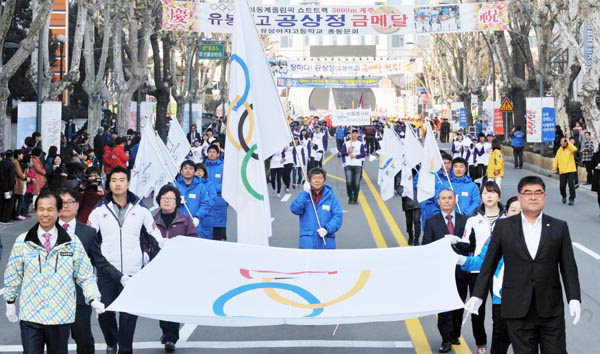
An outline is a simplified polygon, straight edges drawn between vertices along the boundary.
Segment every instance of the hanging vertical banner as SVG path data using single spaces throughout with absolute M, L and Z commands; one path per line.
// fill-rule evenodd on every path
M 501 106 L 499 101 L 494 102 L 492 101 L 484 101 L 482 104 L 482 112 L 480 116 L 483 122 L 483 132 L 487 134 L 494 131 L 495 110 Z
M 149 118 L 153 117 L 155 110 L 156 103 L 147 101 L 145 101 L 140 103 L 140 116 L 143 122 L 144 117 L 149 117 Z M 130 114 L 127 128 L 137 130 L 137 102 L 133 101 L 130 104 Z
M 448 33 L 482 31 L 500 31 L 509 29 L 509 2 L 501 1 L 486 3 L 449 4 L 429 6 L 349 6 L 337 5 L 333 6 L 321 5 L 287 6 L 254 5 L 249 7 L 260 34 L 279 35 L 305 35 L 309 34 L 348 35 L 354 34 L 363 35 L 428 33 Z M 163 0 L 163 30 L 223 33 L 232 33 L 233 29 L 235 5 L 222 3 L 203 3 Z
M 202 119 L 201 120 L 203 109 L 203 105 L 198 103 L 192 103 L 192 124 L 196 124 L 197 130 L 200 134 L 203 134 Z M 183 122 L 182 126 L 183 130 L 186 134 L 189 133 L 190 128 L 189 119 L 190 118 L 189 111 L 189 104 L 184 105 Z
M 542 143 L 553 142 L 555 139 L 555 135 L 556 117 L 555 112 L 554 97 L 544 97 L 542 100 L 542 113 L 541 125 Z
M 17 138 L 13 145 L 16 148 L 21 148 L 19 144 L 23 144 L 26 137 L 31 136 L 35 132 L 36 128 L 36 102 L 19 102 L 17 109 Z
M 495 109 L 494 110 L 494 122 L 493 129 L 494 135 L 503 135 L 505 134 L 504 127 L 504 122 L 503 118 L 504 114 L 500 109 L 501 108 L 497 108 Z
M 538 143 L 542 142 L 542 98 L 536 97 L 526 98 L 526 134 L 527 142 L 532 143 Z
M 44 102 L 42 105 L 41 129 L 42 143 L 42 147 L 43 151 L 48 152 L 50 146 L 56 146 L 60 153 L 61 139 L 61 131 L 62 109 L 62 102 L 56 102 Z

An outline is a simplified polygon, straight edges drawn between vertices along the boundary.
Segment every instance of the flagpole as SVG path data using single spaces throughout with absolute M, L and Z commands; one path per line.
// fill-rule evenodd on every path
M 160 153 L 156 153 L 157 156 L 164 169 L 165 167 L 166 161 L 163 160 Z M 189 214 L 192 218 L 194 217 L 187 205 L 185 198 L 183 204 Z M 150 127 L 153 129 L 151 129 L 154 134 L 154 138 L 160 138 L 155 130 L 153 126 Z M 145 115 L 146 124 L 152 124 L 149 120 L 147 115 Z M 175 175 L 170 182 L 171 183 L 173 183 L 175 179 Z M 158 190 L 153 192 L 158 193 Z M 154 149 L 155 148 L 157 147 L 153 145 Z
M 318 215 L 316 206 L 313 198 L 312 193 L 308 193 L 319 228 L 322 228 L 322 226 Z M 284 116 L 285 121 L 287 129 L 295 151 L 297 146 L 294 141 L 292 132 L 287 121 L 287 117 Z M 311 184 L 308 178 L 308 174 L 305 166 L 301 164 L 303 166 L 302 171 L 303 176 L 308 183 Z M 259 40 L 260 40 L 260 35 L 256 27 L 256 24 L 253 23 L 253 27 Z M 261 44 L 260 48 L 266 61 L 266 56 L 262 42 L 261 40 L 260 42 Z M 278 96 L 278 102 L 281 107 L 282 111 L 285 115 L 285 110 L 281 102 L 281 98 L 280 100 Z M 250 8 L 247 1 L 243 0 L 239 2 L 244 2 L 248 8 L 248 10 L 250 13 Z M 325 237 L 321 237 L 325 245 L 326 245 Z M 272 82 L 274 86 L 275 84 L 271 75 Z

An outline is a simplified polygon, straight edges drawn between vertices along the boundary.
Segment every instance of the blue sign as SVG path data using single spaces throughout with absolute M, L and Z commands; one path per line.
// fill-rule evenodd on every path
M 544 143 L 549 142 L 553 142 L 555 139 L 555 130 L 556 122 L 555 109 L 552 105 L 551 107 L 542 107 L 542 142 Z
M 467 119 L 466 108 L 462 107 L 464 108 L 460 108 L 459 113 L 459 127 L 464 128 L 468 127 L 467 126 Z

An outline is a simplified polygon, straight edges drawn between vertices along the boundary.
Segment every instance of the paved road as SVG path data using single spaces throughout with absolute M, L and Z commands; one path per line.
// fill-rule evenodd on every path
M 184 325 L 177 353 L 340 353 L 348 354 L 367 353 L 426 353 L 437 352 L 440 342 L 434 315 L 425 318 L 396 322 L 332 326 L 273 326 L 250 328 L 197 327 Z M 600 346 L 600 339 L 596 331 L 600 326 L 600 287 L 598 283 L 600 266 L 599 211 L 595 196 L 589 191 L 579 190 L 575 206 L 561 205 L 557 180 L 544 177 L 549 195 L 546 210 L 548 214 L 569 221 L 582 287 L 583 317 L 579 325 L 575 326 L 567 322 L 568 349 L 572 353 L 590 353 Z M 347 205 L 343 168 L 336 157 L 331 157 L 325 166 L 329 174 L 327 181 L 335 190 L 342 203 L 344 211 L 344 223 L 337 240 L 339 248 L 364 248 L 405 246 L 405 221 L 399 198 L 395 197 L 386 203 L 382 202 L 376 186 L 377 161 L 367 161 L 358 206 Z M 274 235 L 271 241 L 271 246 L 288 247 L 297 247 L 297 219 L 289 211 L 289 205 L 298 191 L 292 190 L 291 198 L 284 201 L 277 199 L 271 201 L 274 224 Z M 140 353 L 161 353 L 163 348 L 158 342 L 160 335 L 157 320 L 139 319 L 135 340 Z M 2 315 L 0 321 L 0 352 L 20 352 L 18 326 L 9 324 Z M 0 262 L 0 271 L 4 270 L 8 253 L 17 234 L 29 228 L 35 221 L 30 220 L 0 227 L 0 233 L 5 248 L 3 258 Z M 507 175 L 503 183 L 503 201 L 516 194 L 516 186 L 519 178 L 531 173 L 525 170 L 513 170 L 507 163 Z M 463 345 L 453 347 L 455 353 L 474 353 L 476 348 L 469 323 L 463 329 Z M 235 215 L 230 211 L 230 226 L 228 230 L 231 239 L 235 238 Z M 100 343 L 104 342 L 97 321 L 93 321 L 95 338 Z M 491 318 L 486 323 L 489 342 L 491 329 Z M 97 349 L 103 349 L 105 345 L 99 344 Z M 488 315 L 491 310 L 488 300 Z

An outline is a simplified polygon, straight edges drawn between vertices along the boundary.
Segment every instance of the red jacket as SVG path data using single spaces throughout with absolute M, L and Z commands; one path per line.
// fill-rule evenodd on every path
M 129 160 L 129 155 L 126 154 L 123 146 L 122 145 L 118 145 L 112 150 L 112 154 L 113 168 L 119 166 L 124 167 L 122 168 L 127 168 L 127 163 Z
M 104 167 L 104 171 L 105 173 L 109 173 L 114 167 L 112 157 L 113 148 L 109 147 L 110 146 L 105 146 L 104 149 L 103 163 Z

